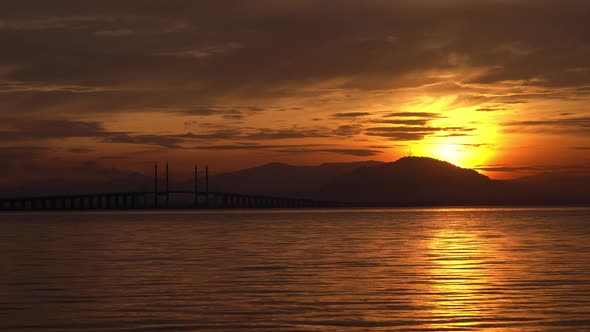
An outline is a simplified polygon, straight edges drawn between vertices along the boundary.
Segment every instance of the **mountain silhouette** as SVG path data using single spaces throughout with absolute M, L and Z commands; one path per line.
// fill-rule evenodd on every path
M 308 197 L 316 188 L 325 184 L 335 177 L 349 173 L 355 170 L 371 167 L 383 164 L 382 162 L 374 161 L 363 161 L 365 162 L 341 163 L 325 163 L 318 166 L 296 166 L 280 163 L 271 163 L 260 166 L 223 174 L 212 176 L 210 180 L 210 186 L 211 190 L 230 192 L 235 192 L 247 194 L 292 197 Z
M 355 170 L 351 173 L 336 177 L 317 191 L 316 198 L 329 198 L 342 201 L 367 202 L 392 202 L 402 204 L 439 204 L 474 203 L 479 200 L 483 189 L 486 193 L 491 190 L 493 183 L 489 178 L 473 170 L 461 168 L 450 163 L 426 157 L 404 157 L 395 162 Z
M 336 201 L 365 204 L 402 205 L 519 205 L 542 204 L 590 204 L 590 176 L 547 174 L 513 180 L 494 180 L 471 169 L 462 168 L 447 162 L 427 157 L 404 157 L 394 162 L 386 163 L 372 161 L 355 163 L 323 164 L 319 166 L 298 166 L 276 163 L 218 175 L 211 178 L 210 187 L 214 190 L 251 194 L 306 198 L 328 201 Z
M 547 173 L 510 180 L 494 180 L 473 170 L 459 167 L 448 162 L 426 157 L 404 157 L 394 162 L 385 163 L 376 161 L 345 163 L 326 163 L 316 166 L 296 166 L 280 163 L 274 163 L 211 176 L 209 180 L 209 190 L 214 191 L 256 195 L 314 199 L 318 200 L 356 203 L 360 205 L 505 205 L 590 204 L 590 174 Z M 3 197 L 96 193 L 103 192 L 153 191 L 153 177 L 138 173 L 126 173 L 101 181 L 67 181 L 53 180 L 28 184 L 17 188 L 4 189 L 0 193 Z M 170 179 L 170 190 L 192 190 L 195 180 L 177 181 Z M 199 191 L 205 191 L 205 183 L 202 176 L 199 180 Z M 161 176 L 159 190 L 164 190 L 164 180 Z
M 505 181 L 520 191 L 522 197 L 526 197 L 529 201 L 538 202 L 545 204 L 586 204 L 590 203 L 590 174 L 586 173 L 549 172 L 523 177 L 513 180 Z

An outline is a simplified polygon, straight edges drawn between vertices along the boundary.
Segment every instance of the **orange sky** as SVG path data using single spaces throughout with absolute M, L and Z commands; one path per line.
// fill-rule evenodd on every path
M 162 3 L 139 1 L 103 1 L 92 4 L 61 0 L 32 5 L 26 1 L 10 3 L 0 14 L 0 42 L 4 45 L 0 63 L 0 154 L 4 175 L 3 184 L 11 185 L 52 178 L 111 176 L 133 171 L 149 173 L 154 160 L 171 161 L 178 176 L 190 176 L 194 162 L 210 164 L 213 172 L 228 171 L 277 161 L 294 164 L 313 164 L 367 160 L 393 161 L 409 153 L 443 159 L 464 167 L 476 168 L 492 178 L 512 178 L 540 172 L 587 172 L 590 168 L 590 35 L 587 28 L 590 6 L 586 1 L 362 1 L 317 2 L 313 1 L 169 1 Z

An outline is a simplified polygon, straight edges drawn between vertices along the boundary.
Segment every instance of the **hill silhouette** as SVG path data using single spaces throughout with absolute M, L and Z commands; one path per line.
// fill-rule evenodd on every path
M 240 171 L 217 175 L 211 179 L 212 187 L 216 190 L 265 195 L 272 195 L 369 204 L 400 205 L 520 205 L 543 204 L 590 204 L 590 176 L 566 174 L 546 174 L 513 180 L 494 180 L 473 170 L 459 167 L 448 162 L 426 157 L 404 157 L 394 162 L 386 163 L 372 161 L 366 162 L 331 164 L 323 164 L 319 166 L 295 166 L 278 163 L 273 163 Z
M 347 174 L 355 170 L 380 165 L 384 163 L 376 161 L 363 161 L 365 162 L 341 163 L 325 163 L 318 166 L 296 166 L 280 163 L 271 163 L 260 166 L 229 173 L 222 174 L 211 177 L 211 190 L 225 191 L 230 192 L 237 192 L 246 194 L 279 196 L 290 197 L 307 197 L 318 187 L 324 185 L 336 176 Z
M 336 177 L 319 190 L 316 197 L 359 202 L 394 202 L 402 204 L 439 204 L 474 203 L 478 200 L 483 189 L 489 192 L 493 182 L 487 177 L 473 170 L 461 168 L 450 163 L 426 157 L 404 157 L 395 162 L 359 169 L 347 174 Z
M 394 162 L 386 163 L 375 161 L 344 163 L 326 163 L 316 166 L 296 166 L 280 163 L 272 163 L 228 173 L 210 176 L 209 191 L 231 192 L 235 193 L 312 199 L 366 204 L 387 205 L 501 205 L 590 204 L 590 174 L 548 173 L 511 180 L 494 180 L 473 170 L 459 167 L 448 162 L 426 157 L 404 157 Z M 0 194 L 4 197 L 94 193 L 102 192 L 153 191 L 153 180 L 152 176 L 136 173 L 118 175 L 103 181 L 87 181 L 83 182 L 54 180 L 33 183 L 16 188 L 4 189 Z M 177 182 L 171 178 L 170 189 L 193 190 L 193 179 Z M 199 180 L 199 190 L 204 191 L 204 178 Z M 162 177 L 160 178 L 160 190 L 164 189 Z

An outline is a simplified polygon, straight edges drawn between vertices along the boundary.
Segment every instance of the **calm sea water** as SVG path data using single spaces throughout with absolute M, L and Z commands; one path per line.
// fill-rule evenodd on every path
M 448 209 L 430 209 L 196 212 L 46 213 L 0 214 L 0 330 L 19 331 L 445 331 L 590 331 L 590 208 L 515 208 L 505 209 Z

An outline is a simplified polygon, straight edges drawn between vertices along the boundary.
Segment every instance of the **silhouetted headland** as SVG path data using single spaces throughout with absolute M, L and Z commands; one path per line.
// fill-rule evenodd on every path
M 447 162 L 427 157 L 404 157 L 394 162 L 388 163 L 374 161 L 351 163 L 329 163 L 316 166 L 297 166 L 275 163 L 219 175 L 211 178 L 216 190 L 231 191 L 254 194 L 268 194 L 291 197 L 302 197 L 311 199 L 380 205 L 517 205 L 590 204 L 590 176 L 546 174 L 512 180 L 494 180 L 471 169 L 462 168 Z
M 98 192 L 119 192 L 140 193 L 143 198 L 125 198 L 146 200 L 145 196 L 152 193 L 153 207 L 160 207 L 155 196 L 162 195 L 167 207 L 203 207 L 212 205 L 202 203 L 213 199 L 216 207 L 307 207 L 330 206 L 394 206 L 457 205 L 525 205 L 590 204 L 590 177 L 570 174 L 544 174 L 511 180 L 494 180 L 471 169 L 462 168 L 447 162 L 427 157 L 404 157 L 394 162 L 388 163 L 372 161 L 349 163 L 328 163 L 317 166 L 295 166 L 279 163 L 274 163 L 213 176 L 207 181 L 208 177 L 196 177 L 197 181 L 169 182 L 173 193 L 190 195 L 195 194 L 192 202 L 188 199 L 173 199 L 171 204 L 167 177 L 166 191 L 153 195 L 154 190 L 149 190 L 150 184 L 154 185 L 153 178 L 145 175 L 135 174 L 94 185 L 72 183 L 59 186 L 48 182 L 43 185 L 53 188 L 61 188 L 64 192 L 43 192 L 42 184 L 36 193 L 35 186 L 23 187 L 12 194 L 6 191 L 3 197 L 19 196 L 81 194 L 94 194 Z M 281 199 L 288 203 L 280 205 L 262 201 L 258 203 L 247 203 L 249 196 L 255 202 L 257 198 Z M 217 193 L 215 198 L 207 198 L 209 194 Z

